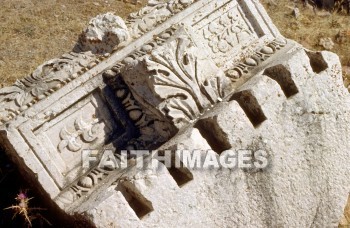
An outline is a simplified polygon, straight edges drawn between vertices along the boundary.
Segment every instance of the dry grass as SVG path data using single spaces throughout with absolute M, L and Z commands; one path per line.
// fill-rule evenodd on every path
M 350 74 L 350 17 L 344 13 L 330 13 L 318 10 L 316 15 L 310 7 L 303 7 L 301 0 L 297 5 L 302 16 L 295 18 L 292 14 L 292 9 L 294 6 L 293 1 L 289 0 L 284 0 L 274 1 L 276 5 L 268 3 L 272 0 L 261 0 L 273 21 L 283 35 L 300 43 L 305 47 L 312 50 L 324 50 L 324 48 L 318 44 L 321 38 L 331 38 L 335 44 L 333 49 L 330 51 L 337 53 L 341 60 L 344 70 L 343 69 L 344 78 L 347 78 L 346 84 L 349 84 Z M 337 35 L 340 31 L 342 35 L 340 40 Z
M 344 216 L 341 221 L 339 227 L 346 228 L 350 227 L 350 198 L 349 196 L 348 203 L 345 208 L 344 211 Z
M 128 14 L 140 8 L 147 0 L 143 0 L 137 6 L 129 3 L 125 3 L 119 0 L 14 0 L 0 0 L 0 79 L 0 88 L 12 84 L 16 79 L 21 78 L 29 74 L 39 65 L 48 60 L 59 56 L 64 53 L 70 51 L 73 47 L 78 36 L 85 27 L 90 19 L 99 14 L 107 12 L 114 12 L 118 15 L 125 18 Z

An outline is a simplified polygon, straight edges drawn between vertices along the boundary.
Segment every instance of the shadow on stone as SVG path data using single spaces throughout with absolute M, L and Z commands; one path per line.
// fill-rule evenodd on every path
M 118 185 L 117 190 L 121 192 L 125 198 L 129 205 L 134 211 L 137 216 L 141 219 L 145 216 L 150 213 L 154 210 L 151 202 L 145 198 L 135 186 L 131 183 L 127 181 L 124 181 Z
M 250 91 L 246 90 L 237 93 L 233 95 L 230 99 L 230 101 L 235 100 L 237 101 L 249 119 L 255 128 L 256 127 L 257 127 L 263 122 L 267 119 L 261 108 L 261 107 L 257 100 Z
M 327 63 L 324 59 L 321 53 L 322 52 L 313 52 L 305 51 L 308 56 L 310 60 L 310 64 L 314 72 L 318 74 L 323 71 L 327 69 L 328 68 L 328 64 Z
M 280 64 L 275 66 L 268 68 L 264 71 L 264 75 L 266 75 L 277 82 L 279 84 L 285 95 L 288 98 L 298 93 L 298 89 L 293 80 L 290 72 L 286 67 Z

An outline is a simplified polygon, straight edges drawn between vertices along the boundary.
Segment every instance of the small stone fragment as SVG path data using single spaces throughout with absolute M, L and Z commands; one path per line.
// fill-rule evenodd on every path
M 332 50 L 334 46 L 334 43 L 331 38 L 321 38 L 319 42 L 319 45 L 326 49 L 327 50 Z
M 295 18 L 298 18 L 300 15 L 300 10 L 296 7 L 294 8 L 292 13 Z
M 125 23 L 121 17 L 116 16 L 112 13 L 108 13 L 99 15 L 91 20 L 86 30 L 80 35 L 79 40 L 75 48 L 75 51 L 90 51 L 95 54 L 101 54 L 110 53 L 116 48 L 129 40 L 130 37 L 128 29 Z

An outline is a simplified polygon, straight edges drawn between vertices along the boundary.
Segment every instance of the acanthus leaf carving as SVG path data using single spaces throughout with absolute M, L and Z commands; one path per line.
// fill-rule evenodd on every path
M 145 67 L 150 74 L 149 87 L 153 89 L 154 93 L 166 103 L 163 110 L 176 123 L 183 121 L 189 121 L 193 120 L 208 107 L 220 101 L 225 95 L 225 90 L 224 85 L 228 80 L 224 75 L 218 74 L 209 78 L 205 78 L 204 74 L 199 69 L 198 65 L 202 60 L 195 54 L 198 50 L 194 47 L 189 39 L 185 37 L 179 37 L 174 41 L 167 43 L 162 49 L 151 52 L 151 57 L 144 60 Z

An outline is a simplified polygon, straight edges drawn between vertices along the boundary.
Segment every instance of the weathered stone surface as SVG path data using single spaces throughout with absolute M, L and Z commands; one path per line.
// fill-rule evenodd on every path
M 43 64 L 30 76 L 18 82 L 14 86 L 0 90 L 0 137 L 9 154 L 21 168 L 22 173 L 44 189 L 59 207 L 69 213 L 84 213 L 99 227 L 152 227 L 156 224 L 170 227 L 201 226 L 298 227 L 334 227 L 340 220 L 350 187 L 348 155 L 349 141 L 349 95 L 343 85 L 338 56 L 328 52 L 313 52 L 306 50 L 298 44 L 281 36 L 258 1 L 212 0 L 172 0 L 167 2 L 151 1 L 149 5 L 129 17 L 125 24 L 121 19 L 110 14 L 101 15 L 91 21 L 89 28 L 81 36 L 79 53 L 74 52 Z M 191 169 L 187 167 L 165 167 L 154 154 L 146 158 L 151 165 L 143 172 L 133 166 L 140 158 L 129 157 L 127 169 L 116 169 L 97 166 L 85 167 L 84 154 L 87 150 L 96 160 L 101 159 L 104 149 L 110 149 L 110 160 L 123 149 L 200 150 L 200 161 L 229 155 L 228 149 L 259 151 L 266 153 L 269 166 L 265 169 L 231 168 Z M 111 36 L 107 43 L 106 36 Z
M 329 38 L 321 38 L 319 42 L 319 45 L 326 49 L 327 50 L 332 50 L 334 46 L 334 43 L 331 38 L 327 37 Z
M 90 210 L 86 211 L 86 215 L 92 218 L 92 222 L 97 225 L 101 227 L 130 227 L 141 226 L 139 219 L 133 210 L 132 210 L 122 194 L 118 191 L 114 191 L 114 187 L 111 191 L 110 196 L 102 201 L 96 203 Z M 117 208 L 124 208 L 124 210 L 114 210 Z
M 126 44 L 129 41 L 130 35 L 123 19 L 110 13 L 106 13 L 108 14 L 99 15 L 91 20 L 87 28 L 81 35 L 78 43 L 75 49 L 78 51 L 90 51 L 94 53 L 99 54 L 112 53 L 113 49 Z
M 208 148 L 220 153 L 227 148 L 261 150 L 268 152 L 269 166 L 267 170 L 232 169 L 190 170 L 192 179 L 180 188 L 172 185 L 162 189 L 173 181 L 166 178 L 177 178 L 163 171 L 154 170 L 149 174 L 139 173 L 128 178 L 145 197 L 151 200 L 154 210 L 141 220 L 143 226 L 149 227 L 160 222 L 170 227 L 185 226 L 199 227 L 206 225 L 216 227 L 229 226 L 272 227 L 333 227 L 338 225 L 348 195 L 349 183 L 347 175 L 350 170 L 346 157 L 348 156 L 349 118 L 350 112 L 349 95 L 343 85 L 339 60 L 333 53 L 322 52 L 313 56 L 300 46 L 288 51 L 284 57 L 272 57 L 271 65 L 258 73 L 237 91 L 250 91 L 266 118 L 254 127 L 254 121 L 247 116 L 244 106 L 236 96 L 231 97 L 239 100 L 229 100 L 220 104 L 200 118 L 196 124 L 167 142 L 161 149 L 203 149 L 203 157 Z M 290 74 L 291 79 L 298 91 L 293 95 L 288 97 L 288 88 L 274 79 L 274 67 L 278 74 L 282 76 L 284 67 Z M 103 217 L 99 214 L 90 212 L 89 216 L 94 220 L 101 219 L 115 221 L 116 218 Z M 322 60 L 326 64 L 322 72 L 315 68 L 314 61 Z M 121 211 L 114 214 L 119 216 Z M 317 66 L 323 65 L 319 61 Z M 125 219 L 121 216 L 116 219 Z

